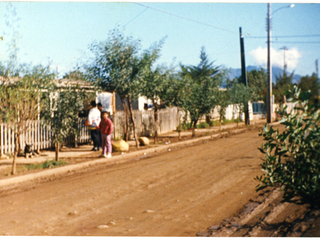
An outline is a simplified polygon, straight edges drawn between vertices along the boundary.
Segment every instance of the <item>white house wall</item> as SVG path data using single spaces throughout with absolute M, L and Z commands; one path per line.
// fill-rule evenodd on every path
M 147 99 L 146 97 L 141 97 L 141 95 L 138 99 L 138 110 L 143 111 L 144 109 L 144 104 L 152 105 L 153 104 L 151 99 Z
M 96 101 L 97 102 L 102 104 L 102 111 L 105 111 L 110 112 L 111 116 L 113 114 L 113 110 L 112 103 L 113 94 L 109 92 L 104 92 L 97 94 Z

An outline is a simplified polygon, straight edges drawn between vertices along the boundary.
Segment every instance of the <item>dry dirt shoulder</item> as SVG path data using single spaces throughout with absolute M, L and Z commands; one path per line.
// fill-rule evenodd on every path
M 306 204 L 302 205 L 298 205 L 293 203 L 282 202 L 282 192 L 277 189 L 271 189 L 271 188 L 260 193 L 259 196 L 250 199 L 249 203 L 245 205 L 241 212 L 230 218 L 224 219 L 220 225 L 211 225 L 206 231 L 198 232 L 196 236 L 217 237 L 320 237 L 320 210 L 310 209 L 310 206 Z

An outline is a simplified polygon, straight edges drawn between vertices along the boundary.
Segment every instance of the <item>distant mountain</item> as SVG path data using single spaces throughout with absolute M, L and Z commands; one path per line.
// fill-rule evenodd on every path
M 232 80 L 237 77 L 240 77 L 241 75 L 241 70 L 240 68 L 236 69 L 232 68 L 229 68 L 229 70 L 227 76 L 230 80 Z M 272 82 L 275 83 L 276 79 L 276 75 L 278 78 L 280 74 L 283 75 L 283 69 L 278 67 L 272 67 Z M 254 66 L 247 66 L 246 68 L 247 72 L 249 72 L 253 70 L 260 70 L 261 68 L 262 67 Z M 300 81 L 301 75 L 294 74 L 293 77 L 293 83 L 296 83 Z M 287 72 L 288 75 L 292 74 L 290 73 L 292 72 Z M 267 71 L 265 68 L 264 70 L 267 72 Z

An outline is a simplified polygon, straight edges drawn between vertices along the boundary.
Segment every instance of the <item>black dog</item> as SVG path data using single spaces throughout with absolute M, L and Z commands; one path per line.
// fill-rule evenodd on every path
M 26 158 L 31 157 L 32 159 L 33 155 L 39 155 L 33 150 L 32 149 L 32 144 L 26 144 L 24 151 L 25 157 Z

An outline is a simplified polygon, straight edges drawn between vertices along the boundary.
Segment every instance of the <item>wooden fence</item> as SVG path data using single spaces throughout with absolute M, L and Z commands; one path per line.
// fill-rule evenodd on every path
M 53 147 L 51 128 L 39 121 L 34 121 L 29 123 L 31 127 L 27 133 L 20 136 L 20 143 L 21 149 L 24 149 L 26 143 L 33 144 L 33 149 L 40 149 L 38 150 L 47 149 Z M 179 118 L 182 119 L 183 113 L 182 111 L 178 111 L 178 108 L 175 107 L 169 108 L 158 111 L 158 121 L 159 125 L 157 126 L 158 134 L 170 132 L 176 129 L 179 124 Z M 154 120 L 154 110 L 149 110 L 145 111 L 133 110 L 136 126 L 137 136 L 145 136 L 152 137 L 155 129 Z M 5 123 L 0 123 L 0 156 L 7 154 L 12 154 L 14 151 L 14 135 Z M 78 121 L 79 136 L 70 135 L 65 141 L 79 144 L 92 142 L 89 129 L 85 125 L 86 118 L 83 118 Z M 123 111 L 118 111 L 113 114 L 114 128 L 113 139 L 122 138 L 124 134 L 125 122 L 125 115 Z M 238 113 L 231 104 L 227 109 L 225 118 L 232 119 L 236 117 Z M 132 124 L 130 124 L 129 131 L 129 139 L 133 139 L 133 133 Z M 218 113 L 216 108 L 211 115 L 212 119 L 218 118 Z M 252 116 L 252 109 L 251 114 Z
M 29 130 L 25 133 L 20 135 L 20 148 L 23 150 L 26 144 L 32 144 L 33 151 L 39 149 L 39 150 L 52 148 L 54 145 L 52 136 L 51 127 L 44 124 L 40 121 L 29 121 L 24 124 L 28 124 L 28 128 Z M 0 156 L 13 154 L 15 147 L 15 139 L 14 132 L 4 123 L 0 123 Z M 79 135 L 77 136 L 71 135 L 64 141 L 68 142 L 87 143 L 91 141 L 91 138 L 89 130 L 85 125 L 86 118 L 81 118 L 78 122 Z
M 137 136 L 146 136 L 151 137 L 154 132 L 155 127 L 154 120 L 154 110 L 148 110 L 144 111 L 134 110 L 133 112 L 136 128 Z M 163 109 L 158 111 L 158 122 L 159 124 L 157 128 L 158 130 L 158 134 L 170 132 L 176 129 L 179 124 L 179 120 L 180 114 L 178 108 L 175 107 Z M 113 135 L 114 139 L 121 138 L 124 136 L 125 128 L 125 113 L 122 111 L 118 111 L 113 115 L 114 127 L 114 133 Z M 132 123 L 130 123 L 129 132 L 129 139 L 133 139 L 133 130 Z
M 30 121 L 25 124 L 29 124 L 29 131 L 24 134 L 21 134 L 20 139 L 20 148 L 23 150 L 26 144 L 33 144 L 32 148 L 35 150 L 39 149 L 40 150 L 52 148 L 54 146 L 51 127 L 44 124 L 40 121 Z M 152 136 L 154 129 L 154 114 L 153 110 L 149 111 L 144 111 L 134 110 L 134 116 L 137 128 L 136 128 L 138 136 Z M 178 108 L 169 108 L 158 111 L 158 118 L 159 124 L 158 133 L 166 133 L 175 130 L 179 123 Z M 13 154 L 15 147 L 15 137 L 13 131 L 8 128 L 7 124 L 3 123 L 0 123 L 0 156 Z M 78 121 L 79 136 L 70 135 L 65 140 L 66 143 L 75 143 L 79 144 L 91 142 L 91 137 L 89 129 L 85 125 L 86 118 L 83 118 Z M 118 111 L 113 115 L 115 132 L 114 130 L 113 138 L 120 138 L 124 135 L 125 121 L 125 115 L 123 111 Z M 133 138 L 132 124 L 130 124 L 130 131 L 131 135 L 129 139 Z

